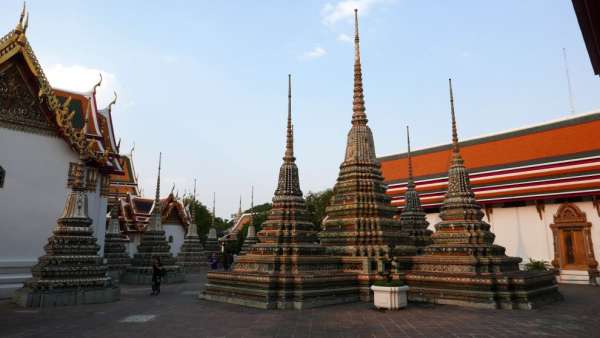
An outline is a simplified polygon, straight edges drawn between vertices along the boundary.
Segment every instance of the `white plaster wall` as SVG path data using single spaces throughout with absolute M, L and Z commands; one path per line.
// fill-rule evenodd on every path
M 553 222 L 554 217 L 561 204 L 546 204 L 541 219 L 534 205 L 506 208 L 493 208 L 489 219 L 484 215 L 484 220 L 490 223 L 492 232 L 496 235 L 495 243 L 505 247 L 507 255 L 521 257 L 525 263 L 529 258 L 550 262 L 554 257 L 553 237 L 550 226 Z M 591 233 L 596 260 L 600 260 L 600 218 L 591 201 L 573 203 L 586 213 L 588 221 L 592 223 Z M 430 223 L 430 229 L 435 231 L 433 226 L 440 221 L 439 213 L 429 213 L 426 218 Z
M 165 231 L 165 235 L 168 241 L 169 236 L 173 236 L 173 242 L 170 242 L 170 251 L 175 257 L 179 253 L 185 237 L 185 230 L 183 226 L 179 224 L 163 224 L 163 228 Z
M 69 163 L 78 160 L 78 156 L 71 150 L 63 139 L 0 128 L 0 164 L 6 171 L 4 188 L 0 188 L 0 267 L 7 262 L 37 262 L 37 258 L 44 253 L 43 248 L 63 209 L 68 190 L 66 185 Z M 106 208 L 106 200 L 99 198 L 99 188 L 94 197 L 90 195 L 89 210 L 95 224 L 105 224 L 105 217 L 98 217 L 102 202 Z M 103 226 L 98 228 L 97 235 L 103 239 L 105 230 Z
M 132 257 L 137 253 L 137 248 L 140 243 L 141 239 L 141 234 L 139 233 L 130 233 L 128 234 L 129 240 L 127 247 L 128 252 L 131 258 Z

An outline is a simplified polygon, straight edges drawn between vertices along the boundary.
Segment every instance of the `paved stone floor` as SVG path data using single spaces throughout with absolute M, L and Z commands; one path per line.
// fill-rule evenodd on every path
M 196 337 L 385 337 L 506 337 L 529 336 L 580 337 L 600 337 L 600 288 L 587 286 L 560 286 L 566 301 L 533 311 L 487 310 L 469 309 L 452 306 L 409 304 L 409 308 L 399 311 L 379 312 L 368 303 L 357 303 L 300 311 L 267 311 L 199 300 L 195 297 L 204 279 L 204 275 L 194 275 L 184 284 L 164 286 L 162 294 L 157 297 L 150 297 L 148 288 L 137 286 L 123 286 L 120 303 L 44 309 L 19 309 L 7 301 L 0 301 L 0 337 Z

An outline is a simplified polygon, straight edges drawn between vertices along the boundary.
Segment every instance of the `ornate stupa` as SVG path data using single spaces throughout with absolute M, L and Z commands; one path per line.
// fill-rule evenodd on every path
M 458 141 L 451 81 L 450 94 L 452 125 L 452 151 L 450 167 L 448 175 L 448 188 L 440 213 L 441 222 L 435 225 L 436 231 L 432 236 L 433 244 L 426 247 L 423 255 L 414 257 L 413 270 L 404 277 L 410 286 L 409 300 L 488 308 L 530 309 L 541 303 L 561 299 L 553 273 L 544 271 L 540 272 L 519 271 L 520 258 L 506 256 L 504 247 L 494 244 L 495 235 L 490 231 L 490 225 L 483 220 L 483 213 L 471 188 L 468 174 L 461 156 Z
M 256 228 L 254 224 L 254 213 L 253 196 L 254 188 L 252 185 L 251 196 L 250 222 L 248 226 L 247 235 L 243 243 L 240 253 L 242 255 L 247 253 L 253 245 L 257 243 L 258 239 L 256 235 Z
M 179 265 L 183 267 L 185 273 L 199 272 L 200 271 L 207 266 L 207 257 L 198 234 L 196 220 L 196 207 L 195 203 L 196 191 L 196 182 L 194 182 L 194 194 L 190 205 L 191 213 L 190 211 L 191 221 L 189 227 L 177 258 Z
M 216 196 L 213 192 L 213 202 L 211 218 L 211 226 L 208 233 L 207 238 L 205 242 L 205 248 L 209 256 L 215 253 L 220 256 L 221 250 L 215 226 L 215 217 L 216 219 L 215 213 L 216 211 L 215 206 L 215 202 Z
M 109 276 L 117 282 L 120 281 L 121 277 L 131 263 L 131 259 L 127 251 L 127 245 L 129 241 L 123 236 L 120 230 L 118 215 L 118 200 L 111 205 L 111 210 L 109 223 L 105 237 L 104 252 L 104 256 L 108 269 Z
M 300 187 L 298 171 L 293 150 L 293 132 L 291 120 L 291 101 L 288 106 L 287 141 L 277 187 L 272 200 L 273 205 L 258 235 L 259 243 L 255 244 L 246 255 L 239 256 L 235 263 L 231 272 L 209 272 L 206 289 L 200 298 L 260 308 L 300 309 L 353 301 L 357 301 L 359 297 L 356 274 L 343 272 L 344 267 L 342 258 L 327 255 L 324 248 L 319 245 L 317 227 L 311 222 Z
M 413 175 L 412 157 L 411 153 L 409 128 L 407 125 L 408 171 L 408 176 L 407 189 L 405 193 L 405 204 L 400 217 L 400 225 L 402 229 L 407 231 L 417 249 L 417 253 L 422 253 L 424 247 L 432 243 L 431 238 L 432 231 L 428 229 L 429 224 L 426 219 L 426 214 L 422 208 L 420 198 L 416 190 Z
M 26 281 L 23 287 L 15 292 L 12 300 L 18 305 L 24 307 L 40 307 L 112 302 L 119 300 L 120 290 L 107 275 L 107 266 L 103 264 L 103 259 L 97 254 L 100 248 L 91 228 L 92 220 L 88 216 L 88 199 L 84 188 L 85 176 L 84 164 L 71 163 L 70 171 L 72 179 L 69 183 L 71 189 L 66 200 L 64 209 L 44 249 L 46 254 L 38 259 L 38 263 L 32 267 L 32 278 Z
M 184 281 L 184 274 L 181 266 L 177 265 L 176 260 L 170 252 L 170 247 L 166 238 L 161 219 L 160 186 L 160 178 L 161 162 L 159 156 L 159 161 L 156 190 L 154 205 L 149 223 L 142 235 L 138 249 L 132 260 L 132 265 L 127 270 L 123 279 L 124 283 L 137 284 L 145 284 L 150 285 L 151 282 L 153 261 L 154 257 L 159 257 L 163 267 L 166 272 L 162 279 L 163 283 L 174 283 Z
M 345 158 L 340 167 L 339 176 L 333 190 L 333 196 L 326 210 L 327 217 L 323 224 L 323 230 L 320 234 L 322 245 L 327 246 L 331 254 L 350 256 L 379 257 L 406 256 L 415 254 L 415 247 L 411 244 L 407 233 L 401 229 L 397 221 L 393 219 L 396 209 L 390 205 L 391 197 L 387 196 L 379 163 L 376 159 L 372 132 L 367 124 L 368 120 L 365 111 L 360 54 L 357 11 L 355 9 L 355 39 L 354 84 L 352 126 L 348 134 Z

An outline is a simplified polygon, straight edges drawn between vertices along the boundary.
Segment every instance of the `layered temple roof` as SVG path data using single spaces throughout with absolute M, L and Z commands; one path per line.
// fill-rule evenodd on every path
M 133 152 L 128 155 L 121 155 L 119 159 L 119 163 L 122 169 L 122 175 L 114 174 L 110 176 L 110 190 L 109 195 L 118 198 L 126 198 L 128 195 L 137 196 L 141 195 L 138 184 L 138 180 L 132 158 L 133 158 Z
M 128 194 L 125 198 L 120 198 L 119 219 L 121 225 L 121 229 L 124 233 L 143 232 L 149 223 L 155 204 L 153 199 Z M 187 230 L 191 221 L 191 217 L 180 199 L 176 198 L 174 194 L 171 193 L 165 198 L 160 199 L 161 211 L 161 220 L 163 224 L 179 224 Z
M 28 106 L 0 114 L 0 126 L 12 129 L 44 134 L 61 136 L 69 145 L 78 154 L 90 165 L 94 165 L 109 173 L 121 173 L 121 166 L 119 162 L 118 146 L 115 141 L 111 115 L 111 105 L 102 110 L 97 109 L 95 94 L 98 84 L 88 93 L 79 93 L 57 90 L 51 87 L 26 37 L 28 21 L 24 8 L 17 26 L 11 31 L 0 39 L 0 73 L 6 80 L 6 91 L 1 94 L 6 100 L 27 102 Z
M 597 135 L 600 128 L 600 111 L 566 117 L 560 120 L 472 139 L 460 142 L 461 152 L 468 166 L 470 180 L 477 199 L 482 204 L 596 195 L 600 194 L 600 139 Z M 412 156 L 416 187 L 424 207 L 428 208 L 440 206 L 447 188 L 447 170 L 446 165 L 450 159 L 452 146 L 447 144 L 413 151 Z M 393 197 L 392 205 L 403 208 L 407 181 L 407 154 L 403 153 L 379 158 L 388 188 L 387 193 Z

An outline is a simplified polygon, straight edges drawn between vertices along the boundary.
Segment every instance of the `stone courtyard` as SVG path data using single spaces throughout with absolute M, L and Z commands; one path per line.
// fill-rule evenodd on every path
M 38 309 L 25 309 L 19 308 L 7 301 L 0 302 L 0 337 L 236 337 L 458 337 L 500 337 L 533 336 L 568 337 L 591 337 L 600 332 L 600 288 L 589 286 L 561 285 L 560 290 L 565 298 L 565 302 L 555 303 L 533 311 L 511 310 L 484 310 L 442 305 L 425 305 L 410 303 L 408 308 L 398 311 L 377 311 L 370 303 L 356 303 L 299 311 L 277 311 L 261 310 L 200 300 L 196 296 L 201 285 L 205 283 L 205 273 L 189 276 L 187 283 L 163 286 L 163 292 L 157 297 L 151 297 L 149 287 L 139 286 L 123 286 L 120 302 L 107 304 Z

